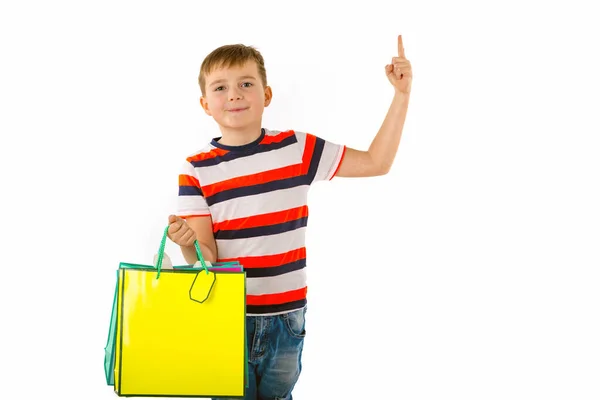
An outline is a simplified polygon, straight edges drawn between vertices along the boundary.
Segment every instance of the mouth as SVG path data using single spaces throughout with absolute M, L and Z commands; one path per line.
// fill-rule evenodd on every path
M 248 109 L 250 107 L 245 107 L 247 108 L 235 108 L 227 110 L 228 112 L 232 112 L 235 113 L 244 111 Z

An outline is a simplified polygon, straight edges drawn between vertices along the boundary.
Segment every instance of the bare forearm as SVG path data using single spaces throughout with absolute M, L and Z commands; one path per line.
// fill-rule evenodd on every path
M 194 246 L 188 247 L 180 246 L 183 255 L 187 263 L 191 265 L 195 264 L 198 260 L 195 247 Z M 208 246 L 199 243 L 200 250 L 203 257 L 205 261 L 208 261 L 212 263 L 216 262 L 217 256 L 212 249 Z
M 400 141 L 406 117 L 410 95 L 409 94 L 396 91 L 386 116 L 378 132 L 370 145 L 368 152 L 373 161 L 380 167 L 382 172 L 387 173 L 390 169 L 394 161 Z

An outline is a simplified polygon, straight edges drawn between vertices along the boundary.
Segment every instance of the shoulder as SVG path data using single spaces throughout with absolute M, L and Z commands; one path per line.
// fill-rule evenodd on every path
M 216 157 L 220 155 L 223 151 L 211 144 L 208 144 L 203 147 L 195 151 L 185 154 L 185 163 L 192 163 Z
M 265 129 L 265 136 L 262 142 L 263 145 L 267 145 L 274 148 L 283 148 L 289 146 L 295 147 L 296 146 L 303 148 L 308 137 L 310 141 L 310 137 L 314 136 L 306 132 L 293 129 L 279 130 L 273 130 Z
M 214 152 L 215 147 L 210 144 L 208 144 L 203 147 L 197 150 L 183 155 L 183 160 L 181 160 L 179 169 L 181 174 L 193 176 L 197 175 L 197 170 L 198 168 L 212 164 L 217 156 Z
M 283 140 L 287 138 L 291 138 L 296 139 L 304 134 L 303 133 L 292 129 L 282 130 L 278 130 L 264 129 L 265 134 L 263 139 L 263 143 L 266 142 L 270 143 Z

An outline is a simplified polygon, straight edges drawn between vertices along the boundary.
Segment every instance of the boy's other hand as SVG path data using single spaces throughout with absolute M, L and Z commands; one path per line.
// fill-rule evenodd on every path
M 169 218 L 168 237 L 175 243 L 181 246 L 185 247 L 189 247 L 193 246 L 196 239 L 196 234 L 189 226 L 185 220 L 179 217 L 174 215 L 170 215 Z
M 403 43 L 401 34 L 398 37 L 398 56 L 392 58 L 392 64 L 386 65 L 385 70 L 386 76 L 397 92 L 406 94 L 410 94 L 413 75 L 410 61 L 406 59 Z

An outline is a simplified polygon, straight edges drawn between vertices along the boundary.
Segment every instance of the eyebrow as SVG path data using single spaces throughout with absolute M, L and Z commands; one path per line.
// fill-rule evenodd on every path
M 209 86 L 212 86 L 216 84 L 226 82 L 226 79 L 219 79 L 212 82 L 211 82 Z M 247 79 L 251 79 L 255 80 L 257 79 L 253 76 L 247 75 L 237 78 L 240 80 Z

